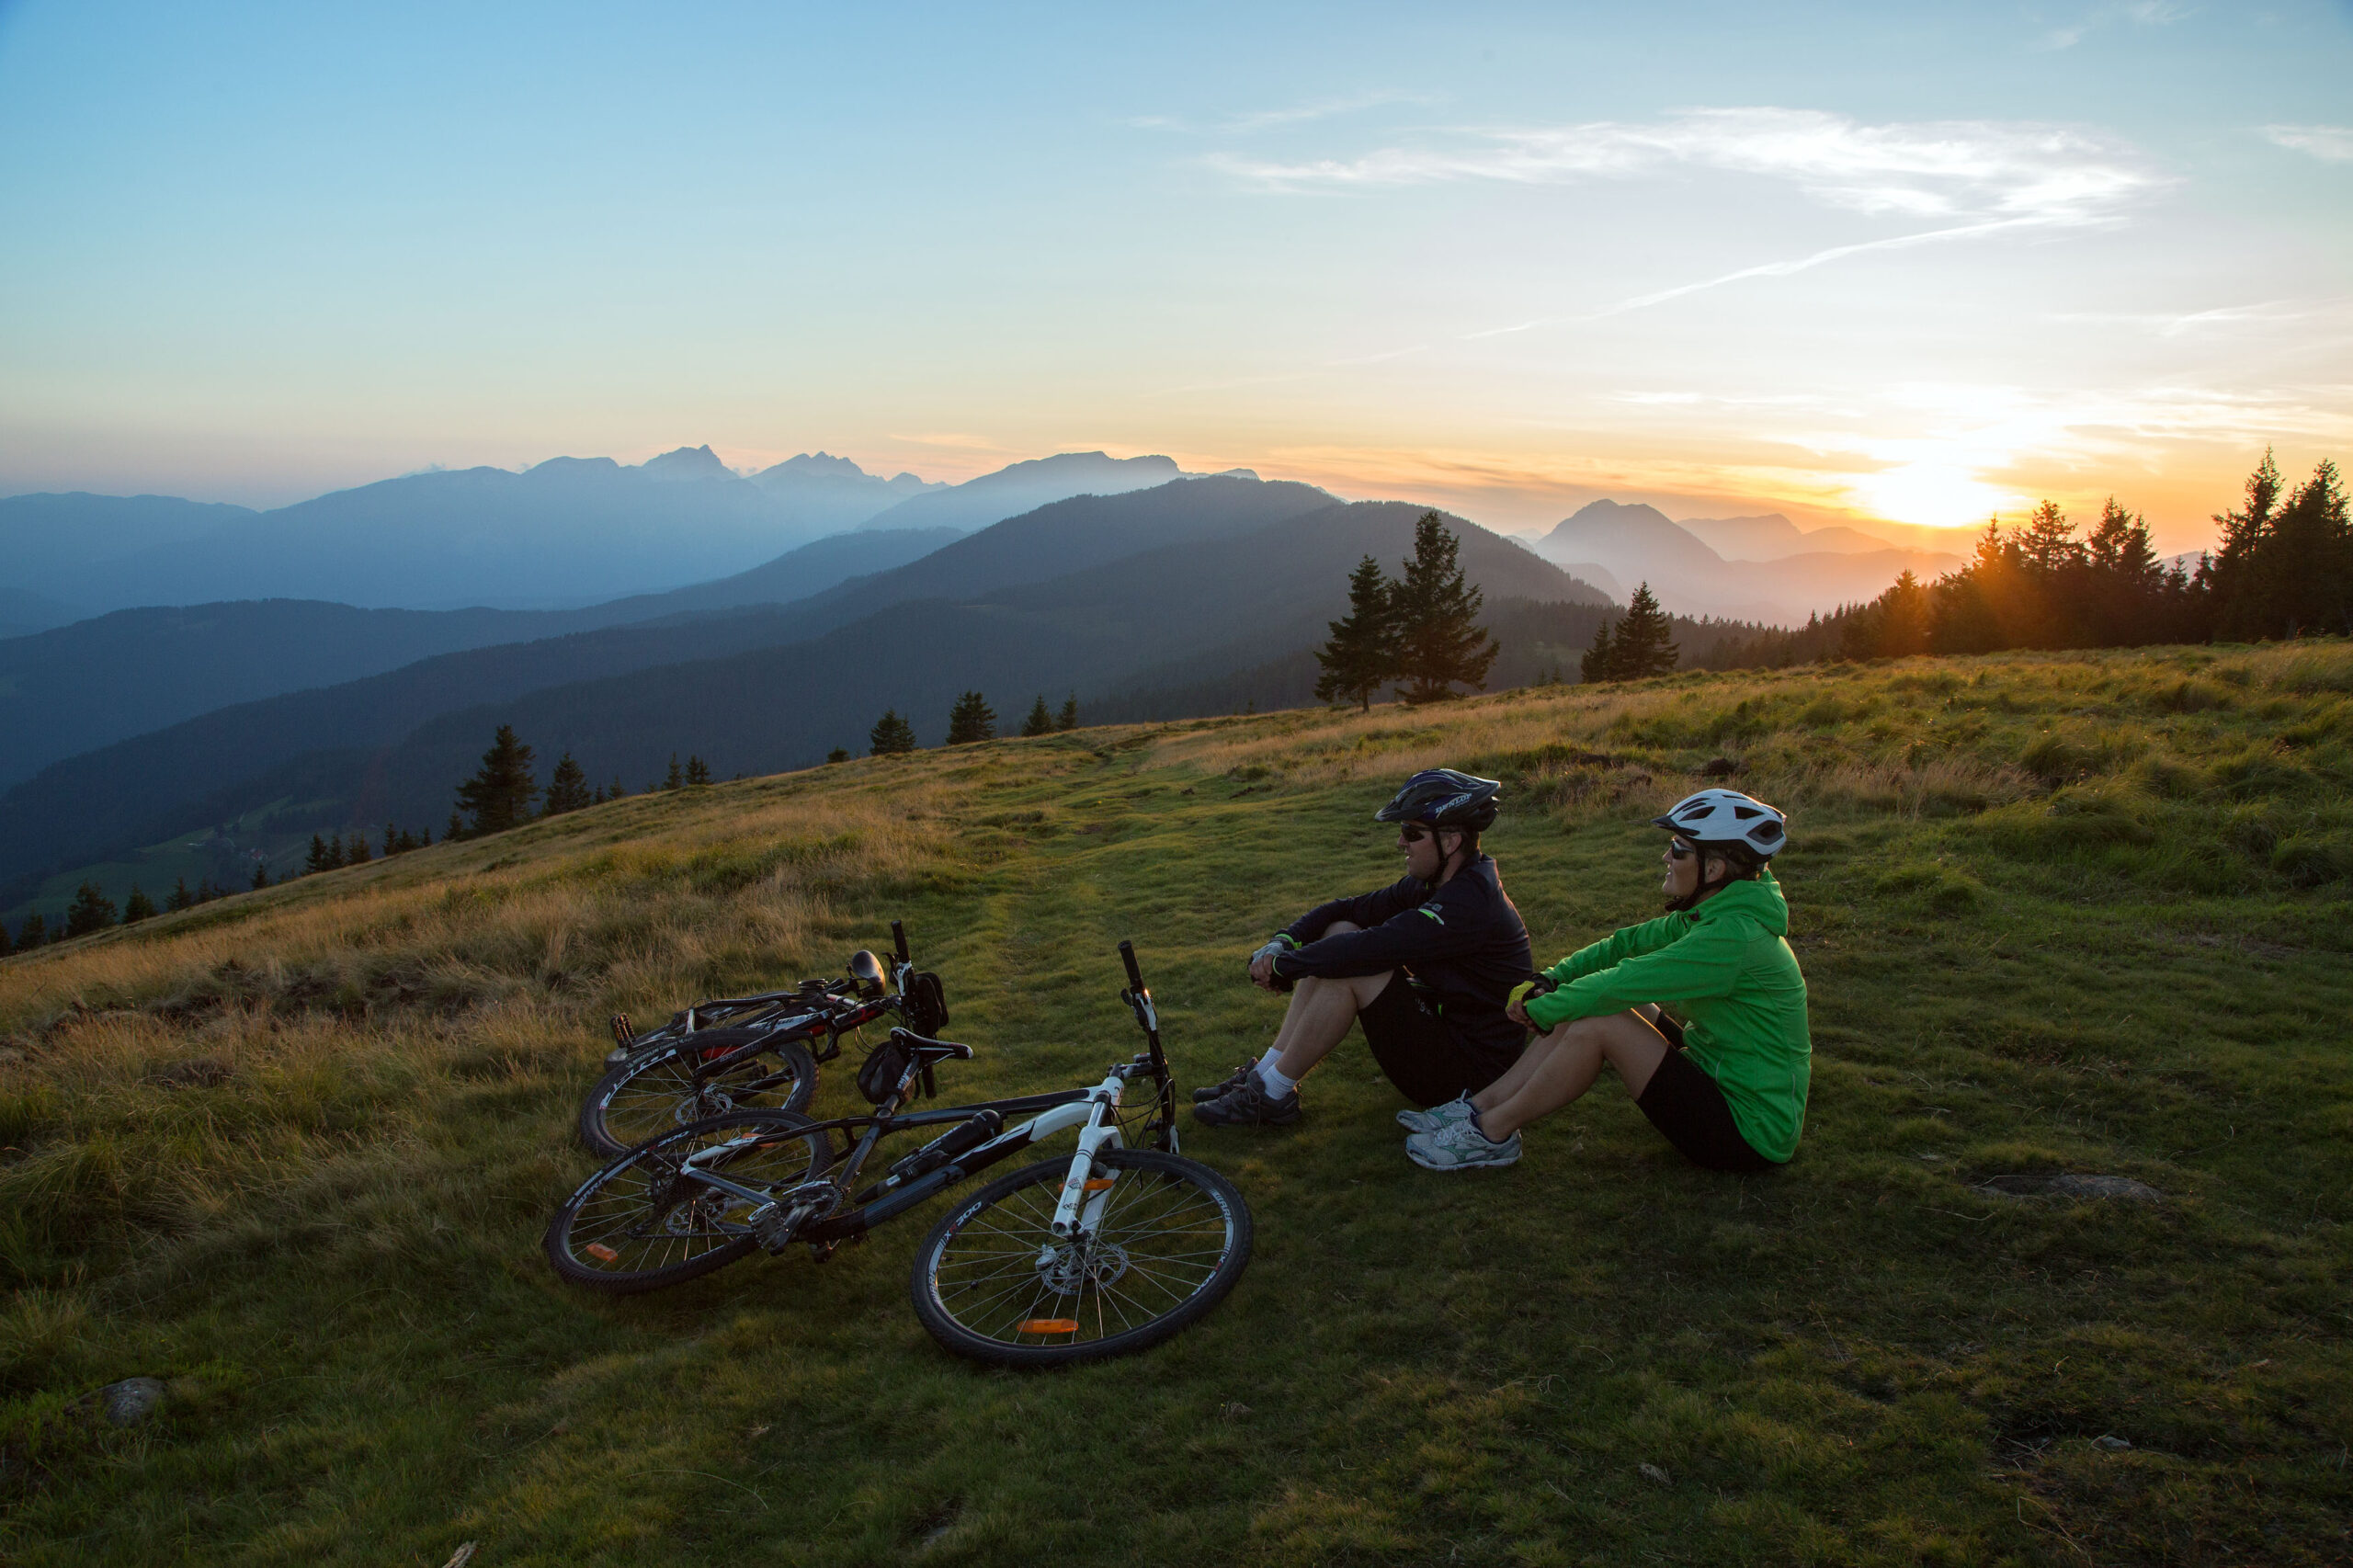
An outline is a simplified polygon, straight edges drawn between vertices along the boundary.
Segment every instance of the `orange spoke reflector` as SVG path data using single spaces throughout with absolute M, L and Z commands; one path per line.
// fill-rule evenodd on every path
M 620 1259 L 620 1254 L 614 1249 L 601 1243 L 595 1243 L 587 1245 L 584 1250 L 591 1256 L 607 1263 L 617 1263 Z
M 1067 1319 L 1032 1319 L 1024 1321 L 1017 1325 L 1017 1332 L 1027 1334 L 1073 1334 L 1078 1331 L 1080 1325 L 1076 1320 Z
M 1113 1186 L 1116 1178 L 1090 1178 L 1084 1182 L 1083 1190 L 1090 1192 L 1108 1189 Z

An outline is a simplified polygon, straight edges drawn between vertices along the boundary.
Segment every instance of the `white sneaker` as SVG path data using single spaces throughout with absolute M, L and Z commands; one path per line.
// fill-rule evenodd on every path
M 1405 1142 L 1406 1154 L 1419 1166 L 1435 1171 L 1507 1166 L 1517 1162 L 1521 1153 L 1521 1141 L 1517 1131 L 1502 1142 L 1490 1142 L 1467 1118 L 1449 1122 L 1436 1131 L 1410 1135 Z
M 1397 1123 L 1410 1132 L 1420 1133 L 1433 1132 L 1452 1122 L 1468 1120 L 1473 1111 L 1469 1094 L 1464 1094 L 1450 1101 L 1425 1109 L 1407 1109 L 1397 1111 L 1395 1118 Z

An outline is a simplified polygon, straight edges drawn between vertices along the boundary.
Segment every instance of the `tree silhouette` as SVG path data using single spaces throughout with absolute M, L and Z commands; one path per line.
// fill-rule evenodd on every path
M 1612 621 L 1605 619 L 1597 628 L 1593 641 L 1580 660 L 1581 679 L 1587 684 L 1598 684 L 1615 679 L 1614 645 L 1612 640 Z
M 463 824 L 459 812 L 453 811 L 445 825 L 444 835 L 444 843 L 459 841 L 466 836 Z
M 1366 554 L 1349 578 L 1349 610 L 1342 619 L 1327 622 L 1331 639 L 1315 654 L 1323 672 L 1313 691 L 1318 701 L 1358 700 L 1361 710 L 1369 710 L 1370 696 L 1399 675 L 1401 615 L 1398 587 L 1387 579 L 1375 557 Z
M 667 790 L 677 790 L 684 787 L 685 779 L 676 753 L 672 753 L 670 758 L 667 770 L 661 787 Z
M 183 875 L 176 880 L 175 890 L 167 896 L 165 906 L 166 912 L 177 912 L 193 906 L 194 899 L 187 885 Z
M 134 882 L 123 906 L 121 923 L 126 926 L 154 916 L 157 913 L 155 905 L 138 885 Z
M 260 891 L 269 886 L 270 882 L 266 861 L 256 859 L 255 864 L 253 875 L 250 885 L 251 891 Z
M 1058 732 L 1073 731 L 1077 727 L 1079 711 L 1074 690 L 1066 697 L 1066 700 L 1057 713 L 1054 726 Z
M 368 863 L 371 858 L 367 836 L 364 830 L 354 830 L 348 837 L 345 853 L 345 864 L 360 865 Z
M 541 808 L 541 815 L 551 817 L 580 809 L 591 803 L 584 771 L 567 749 L 551 770 Z
M 304 869 L 306 874 L 323 872 L 341 863 L 339 855 L 332 858 L 324 838 L 316 834 L 313 834 Z
M 4 923 L 0 923 L 0 959 L 9 955 L 13 949 L 14 945 Z
M 1053 718 L 1044 700 L 1042 694 L 1039 694 L 1029 715 L 1025 718 L 1019 733 L 1024 737 L 1036 737 L 1052 733 L 1054 726 Z
M 1414 556 L 1406 563 L 1395 593 L 1398 675 L 1406 682 L 1406 700 L 1418 703 L 1450 698 L 1457 683 L 1481 690 L 1499 649 L 1477 620 L 1484 600 L 1481 590 L 1469 585 L 1458 561 L 1459 540 L 1434 510 L 1416 520 Z
M 483 755 L 481 769 L 457 790 L 458 806 L 472 816 L 467 836 L 478 836 L 509 829 L 529 819 L 532 804 L 540 792 L 532 774 L 533 748 L 518 741 L 510 724 L 501 724 L 494 733 L 494 744 Z
M 1673 640 L 1672 620 L 1661 608 L 1644 581 L 1631 597 L 1628 609 L 1614 630 L 1611 661 L 1613 679 L 1639 679 L 1673 671 L 1680 654 Z
M 851 754 L 846 747 L 836 746 L 829 752 L 826 760 L 829 765 L 844 763 L 851 759 Z
M 36 910 L 28 915 L 20 928 L 17 945 L 18 950 L 28 950 L 45 944 L 49 940 L 44 917 Z
M 869 733 L 870 755 L 880 756 L 907 754 L 916 749 L 916 741 L 911 723 L 892 709 L 888 709 Z
M 713 781 L 710 770 L 699 755 L 690 755 L 686 771 L 685 781 L 688 786 L 708 786 Z
M 65 936 L 70 938 L 108 928 L 118 924 L 118 912 L 112 902 L 105 898 L 97 886 L 86 881 L 79 886 L 65 915 Z
M 950 710 L 946 744 L 950 745 L 971 744 L 993 739 L 995 734 L 996 716 L 979 690 L 967 690 L 960 696 Z

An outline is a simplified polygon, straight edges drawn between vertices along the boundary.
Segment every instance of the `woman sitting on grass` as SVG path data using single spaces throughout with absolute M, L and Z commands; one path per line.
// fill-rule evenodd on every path
M 1541 1033 L 1508 1071 L 1483 1090 L 1426 1111 L 1401 1111 L 1409 1157 L 1426 1168 L 1443 1171 L 1512 1165 L 1520 1155 L 1519 1129 L 1578 1098 L 1593 1085 L 1605 1061 L 1615 1069 L 1641 1110 L 1687 1158 L 1711 1170 L 1744 1172 L 1775 1168 L 1793 1156 L 1801 1131 L 1811 1072 L 1805 983 L 1786 940 L 1788 904 L 1765 863 L 1786 843 L 1786 819 L 1778 811 L 1738 792 L 1717 789 L 1692 794 L 1654 823 L 1671 834 L 1664 858 L 1669 914 L 1580 949 L 1513 994 L 1508 1015 Z M 1688 1029 L 1660 1013 L 1659 1003 L 1671 1003 L 1688 1017 Z

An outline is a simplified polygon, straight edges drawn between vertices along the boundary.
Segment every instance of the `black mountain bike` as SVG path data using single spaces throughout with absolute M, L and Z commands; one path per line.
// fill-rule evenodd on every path
M 841 1244 L 1057 1132 L 1076 1129 L 1077 1151 L 1018 1169 L 966 1198 L 923 1239 L 909 1281 L 916 1315 L 947 1349 L 981 1360 L 1018 1367 L 1063 1364 L 1123 1355 L 1160 1342 L 1207 1313 L 1234 1286 L 1252 1253 L 1252 1218 L 1242 1196 L 1222 1176 L 1177 1153 L 1176 1099 L 1153 1006 L 1129 942 L 1119 944 L 1130 984 L 1121 993 L 1145 1036 L 1147 1047 L 1091 1086 L 919 1112 L 906 1108 L 933 1090 L 937 1064 L 972 1057 L 972 1047 L 895 1028 L 862 1066 L 858 1084 L 875 1112 L 818 1122 L 783 1110 L 741 1110 L 695 1122 L 656 1137 L 608 1164 L 570 1196 L 547 1229 L 544 1251 L 563 1278 L 612 1294 L 650 1290 L 706 1274 L 762 1248 L 774 1255 L 801 1243 L 821 1262 Z M 900 1131 L 946 1129 L 861 1187 L 859 1178 L 883 1139 Z M 1007 1129 L 1006 1117 L 1032 1113 L 1030 1119 Z
M 806 980 L 791 990 L 698 1002 L 655 1030 L 631 1035 L 625 1015 L 612 1019 L 617 1046 L 607 1071 L 585 1097 L 578 1118 L 579 1138 L 596 1154 L 612 1156 L 687 1123 L 739 1109 L 805 1110 L 814 1093 L 819 1063 L 839 1057 L 843 1037 L 877 1019 L 893 1015 L 915 1033 L 933 1037 L 949 1023 L 943 990 L 937 975 L 914 971 L 903 922 L 891 924 L 896 958 L 895 994 L 888 994 L 881 960 L 864 949 L 853 955 L 847 978 Z

